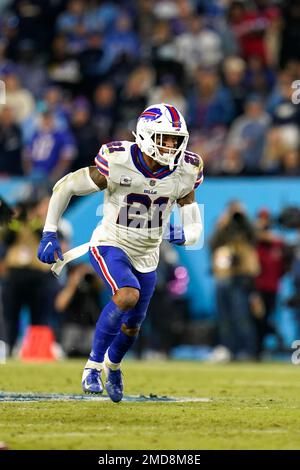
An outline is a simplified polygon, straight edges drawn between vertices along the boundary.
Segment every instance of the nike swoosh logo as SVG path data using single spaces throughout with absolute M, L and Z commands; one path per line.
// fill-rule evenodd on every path
M 90 389 L 92 385 L 93 384 L 88 384 L 85 379 L 84 384 L 84 385 L 86 389 Z
M 47 250 L 48 246 L 51 246 L 52 244 L 52 242 L 48 242 L 48 243 L 45 248 L 44 247 L 43 253 Z

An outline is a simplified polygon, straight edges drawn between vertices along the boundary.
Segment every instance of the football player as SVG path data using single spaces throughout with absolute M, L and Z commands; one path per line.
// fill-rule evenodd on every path
M 123 396 L 123 386 L 120 365 L 123 358 L 137 337 L 155 287 L 159 248 L 174 205 L 178 204 L 183 229 L 179 235 L 171 229 L 169 241 L 176 244 L 193 245 L 199 240 L 202 230 L 200 211 L 194 199 L 194 190 L 203 180 L 203 164 L 199 155 L 186 151 L 189 135 L 184 118 L 176 108 L 165 103 L 149 106 L 139 117 L 136 128 L 135 142 L 123 141 L 104 144 L 95 159 L 95 166 L 87 167 L 66 175 L 54 186 L 38 254 L 39 259 L 46 263 L 54 263 L 57 258 L 64 260 L 56 235 L 58 220 L 66 208 L 72 195 L 85 195 L 104 190 L 105 194 L 103 219 L 94 231 L 89 244 L 90 262 L 111 291 L 111 300 L 103 309 L 96 325 L 91 353 L 83 371 L 82 383 L 83 391 L 91 393 L 103 393 L 102 373 L 103 369 L 106 376 L 105 388 L 112 401 L 119 402 Z

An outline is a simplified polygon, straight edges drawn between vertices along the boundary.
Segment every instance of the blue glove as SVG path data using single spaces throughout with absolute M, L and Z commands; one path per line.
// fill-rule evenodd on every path
M 60 260 L 64 260 L 60 246 L 58 241 L 56 232 L 43 232 L 42 238 L 39 245 L 38 252 L 38 256 L 39 260 L 45 263 L 51 264 L 56 262 L 55 256 L 55 252 Z
M 169 230 L 169 235 L 168 240 L 171 244 L 182 245 L 184 244 L 186 240 L 185 237 L 183 227 L 175 226 L 175 227 L 171 224 L 170 223 Z

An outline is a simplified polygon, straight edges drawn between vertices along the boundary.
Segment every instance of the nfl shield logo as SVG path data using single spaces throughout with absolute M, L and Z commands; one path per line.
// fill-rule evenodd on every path
M 149 184 L 151 185 L 149 186 L 155 186 L 156 182 L 155 180 L 150 180 Z

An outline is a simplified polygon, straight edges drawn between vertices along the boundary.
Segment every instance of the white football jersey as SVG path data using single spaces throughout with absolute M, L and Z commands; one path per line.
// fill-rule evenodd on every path
M 98 169 L 107 179 L 107 187 L 105 191 L 104 208 L 104 215 L 100 225 L 94 231 L 90 242 L 90 246 L 112 246 L 121 248 L 127 255 L 135 269 L 141 272 L 149 272 L 156 269 L 159 258 L 159 246 L 162 240 L 164 231 L 168 223 L 173 206 L 177 199 L 184 197 L 200 184 L 203 178 L 203 166 L 202 159 L 196 154 L 186 151 L 182 163 L 170 171 L 169 167 L 162 167 L 157 171 L 153 173 L 146 164 L 137 144 L 127 141 L 109 143 L 102 146 L 95 160 Z

